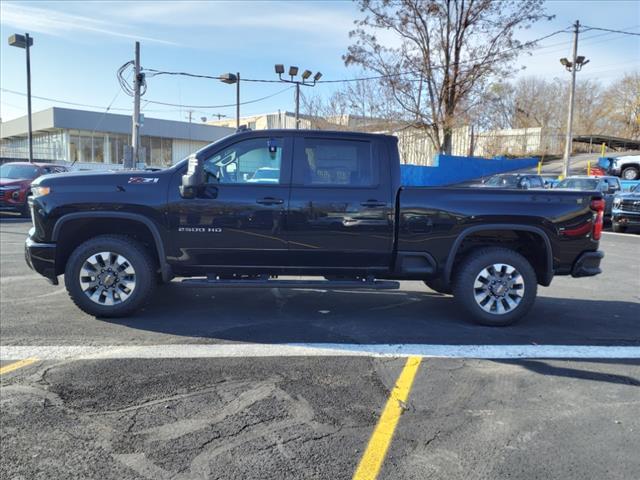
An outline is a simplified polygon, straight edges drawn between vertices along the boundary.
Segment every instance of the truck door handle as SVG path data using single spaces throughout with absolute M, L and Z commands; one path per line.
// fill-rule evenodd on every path
M 382 207 L 386 206 L 386 202 L 378 202 L 380 201 L 370 199 L 364 202 L 361 202 L 361 206 L 368 208 L 371 208 Z
M 283 204 L 285 200 L 281 199 L 272 197 L 264 197 L 266 198 L 258 199 L 256 203 L 264 205 L 276 205 Z

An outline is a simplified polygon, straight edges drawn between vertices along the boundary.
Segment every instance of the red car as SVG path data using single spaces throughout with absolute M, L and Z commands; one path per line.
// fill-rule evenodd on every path
M 67 166 L 45 163 L 12 162 L 0 165 L 0 211 L 13 211 L 18 212 L 25 216 L 29 215 L 28 197 L 32 194 L 30 190 L 32 181 L 41 176 L 46 174 L 59 173 L 68 171 Z

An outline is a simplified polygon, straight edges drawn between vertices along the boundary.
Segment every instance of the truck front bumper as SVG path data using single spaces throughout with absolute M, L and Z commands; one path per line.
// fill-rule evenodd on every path
M 620 224 L 624 226 L 640 226 L 640 213 L 636 212 L 629 212 L 617 209 L 614 209 L 612 215 L 612 221 Z
M 58 284 L 55 265 L 56 253 L 56 243 L 40 243 L 34 242 L 29 236 L 25 243 L 25 259 L 27 264 L 31 269 L 44 276 L 48 281 L 54 285 Z
M 583 252 L 574 263 L 571 273 L 572 277 L 584 277 L 597 275 L 601 273 L 600 264 L 601 261 L 604 256 L 604 252 L 600 251 L 590 251 L 588 252 Z

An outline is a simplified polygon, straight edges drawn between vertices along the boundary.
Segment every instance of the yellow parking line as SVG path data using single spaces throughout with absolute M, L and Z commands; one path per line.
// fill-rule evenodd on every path
M 391 442 L 397 425 L 409 395 L 415 377 L 421 362 L 421 357 L 414 356 L 408 358 L 402 371 L 398 378 L 370 440 L 354 475 L 352 480 L 376 480 Z
M 0 376 L 5 374 L 34 363 L 39 360 L 36 358 L 28 358 L 4 366 L 0 368 Z

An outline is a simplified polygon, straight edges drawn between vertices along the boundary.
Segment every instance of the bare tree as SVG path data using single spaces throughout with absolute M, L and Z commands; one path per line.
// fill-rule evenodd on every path
M 614 135 L 635 139 L 640 139 L 640 72 L 628 73 L 624 77 L 610 85 L 604 94 L 606 105 L 605 117 L 608 123 L 608 128 L 615 132 Z
M 475 103 L 469 99 L 493 76 L 506 76 L 511 70 L 509 64 L 528 44 L 523 44 L 513 37 L 517 29 L 526 27 L 543 18 L 552 18 L 544 14 L 543 0 L 357 0 L 365 18 L 356 21 L 356 29 L 350 34 L 355 41 L 343 58 L 347 65 L 358 65 L 383 77 L 380 81 L 390 87 L 395 99 L 409 120 L 427 132 L 438 151 L 451 153 L 452 128 L 457 125 L 456 116 L 465 101 L 468 109 Z M 393 39 L 384 42 L 377 37 L 379 33 L 392 35 Z
M 385 85 L 361 80 L 354 80 L 343 84 L 326 99 L 319 95 L 309 96 L 302 94 L 301 103 L 304 114 L 314 117 L 315 126 L 319 128 L 326 127 L 348 127 L 354 129 L 365 129 L 369 126 L 379 126 L 383 123 L 388 126 L 397 120 L 399 115 L 396 108 L 395 102 L 389 90 Z M 352 124 L 347 124 L 348 117 L 352 117 Z

